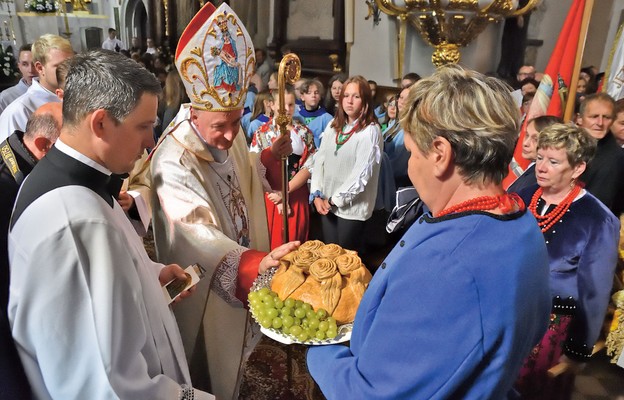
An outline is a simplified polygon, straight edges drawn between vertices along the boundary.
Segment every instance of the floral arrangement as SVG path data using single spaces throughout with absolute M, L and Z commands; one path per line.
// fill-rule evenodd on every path
M 29 12 L 44 13 L 52 13 L 58 11 L 58 2 L 51 0 L 25 0 L 25 11 Z

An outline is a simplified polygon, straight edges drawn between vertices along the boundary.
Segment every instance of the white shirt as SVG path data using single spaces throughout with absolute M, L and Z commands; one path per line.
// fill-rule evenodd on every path
M 26 82 L 23 77 L 17 84 L 11 87 L 6 89 L 0 93 L 0 115 L 7 106 L 15 100 L 26 92 L 30 86 Z
M 9 136 L 16 130 L 25 131 L 26 125 L 29 118 L 35 110 L 44 104 L 51 102 L 60 102 L 61 100 L 53 93 L 42 86 L 39 82 L 39 78 L 33 78 L 31 85 L 25 93 L 7 106 L 0 116 L 0 142 L 5 140 Z
M 108 38 L 103 42 L 102 47 L 104 49 L 113 51 L 117 51 L 116 47 L 119 46 L 119 50 L 125 50 L 126 48 L 123 42 L 120 40 L 116 38 L 112 39 Z

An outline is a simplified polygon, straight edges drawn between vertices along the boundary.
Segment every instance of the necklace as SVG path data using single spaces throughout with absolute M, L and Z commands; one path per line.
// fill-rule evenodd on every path
M 359 124 L 359 120 L 349 131 L 345 132 L 341 132 L 337 134 L 335 138 L 336 148 L 335 154 L 337 154 L 337 152 L 353 135 L 359 127 L 360 123 Z M 344 126 L 343 129 L 344 131 Z
M 551 211 L 544 215 L 540 215 L 537 211 L 537 204 L 543 193 L 543 190 L 540 186 L 534 194 L 529 205 L 529 209 L 538 222 L 538 225 L 543 233 L 548 231 L 553 225 L 559 221 L 568 210 L 574 200 L 580 192 L 582 188 L 580 184 L 575 184 L 574 186 L 563 200 Z
M 517 207 L 521 211 L 525 209 L 524 201 L 515 193 L 493 196 L 483 196 L 474 198 L 455 205 L 440 211 L 436 217 L 440 217 L 449 214 L 470 211 L 484 211 L 491 210 L 498 208 L 504 213 L 508 213 L 512 211 Z

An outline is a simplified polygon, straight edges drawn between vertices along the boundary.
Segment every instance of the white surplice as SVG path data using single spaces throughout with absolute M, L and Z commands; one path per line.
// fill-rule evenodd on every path
M 33 390 L 37 399 L 179 399 L 183 385 L 190 385 L 190 378 L 181 340 L 174 317 L 165 300 L 158 278 L 163 265 L 150 261 L 141 241 L 118 203 L 113 200 L 113 208 L 100 196 L 86 187 L 74 185 L 54 189 L 44 194 L 29 205 L 17 220 L 9 236 L 11 275 L 9 314 L 13 336 Z M 195 399 L 213 399 L 212 395 L 196 391 Z

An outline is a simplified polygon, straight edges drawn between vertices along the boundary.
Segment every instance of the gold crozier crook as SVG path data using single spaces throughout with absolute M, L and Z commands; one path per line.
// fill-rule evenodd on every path
M 285 107 L 285 90 L 286 84 L 294 84 L 300 78 L 301 70 L 301 64 L 297 55 L 291 53 L 284 55 L 280 63 L 278 73 L 278 93 L 279 103 L 278 114 L 276 117 L 276 122 L 279 127 L 280 132 L 280 136 L 291 135 L 288 130 L 288 126 L 291 122 L 291 117 L 287 115 Z M 288 217 L 288 185 L 289 181 L 288 170 L 288 156 L 282 156 L 281 161 L 282 193 L 282 221 L 283 225 L 282 234 L 283 243 L 289 242 Z

